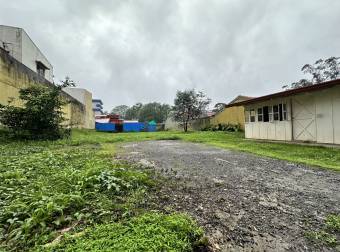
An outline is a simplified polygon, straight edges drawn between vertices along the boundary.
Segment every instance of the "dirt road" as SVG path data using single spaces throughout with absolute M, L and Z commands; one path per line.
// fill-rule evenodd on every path
M 151 141 L 147 142 L 124 144 L 124 158 L 149 165 L 152 163 L 157 170 L 166 177 L 169 182 L 164 185 L 159 195 L 159 203 L 163 209 L 171 209 L 188 212 L 192 216 L 203 226 L 207 235 L 214 245 L 216 250 L 229 251 L 331 251 L 336 248 L 315 247 L 305 237 L 306 232 L 316 230 L 322 227 L 325 218 L 328 214 L 340 212 L 340 173 L 305 166 L 284 161 L 261 157 L 250 154 L 219 149 L 199 144 L 188 143 L 177 141 Z

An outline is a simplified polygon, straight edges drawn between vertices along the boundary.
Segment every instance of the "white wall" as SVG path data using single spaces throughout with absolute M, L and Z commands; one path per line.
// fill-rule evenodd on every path
M 308 141 L 322 143 L 340 144 L 340 86 L 335 87 L 309 93 L 305 93 L 281 99 L 274 99 L 269 101 L 247 106 L 245 108 L 246 110 L 255 109 L 256 113 L 258 107 L 269 106 L 281 103 L 287 103 L 287 121 L 259 122 L 257 120 L 257 115 L 255 122 L 247 122 L 245 125 L 245 138 L 292 141 L 293 140 L 300 141 Z
M 21 28 L 17 28 L 8 26 L 0 25 L 0 46 L 8 51 L 10 55 L 20 62 L 22 62 L 22 49 L 21 51 L 22 45 L 22 37 Z M 7 43 L 4 47 L 3 42 Z
M 245 106 L 245 110 L 255 109 L 256 115 L 255 122 L 245 122 L 245 137 L 248 138 L 260 139 L 273 140 L 281 140 L 288 141 L 292 140 L 291 114 L 290 105 L 290 100 L 285 98 L 281 99 L 276 99 L 252 105 Z M 270 106 L 277 105 L 280 104 L 286 104 L 287 112 L 287 120 L 283 121 L 259 122 L 258 120 L 257 109 L 266 106 Z
M 37 71 L 36 66 L 36 61 L 40 61 L 46 66 L 50 69 L 46 69 L 45 72 L 45 78 L 51 82 L 53 82 L 53 67 L 47 59 L 39 49 L 30 38 L 24 30 L 22 30 L 22 63 L 31 69 L 36 72 Z
M 37 72 L 36 61 L 40 61 L 50 69 L 45 71 L 45 78 L 51 82 L 53 82 L 53 67 L 37 46 L 34 43 L 23 29 L 15 27 L 0 25 L 0 46 L 3 47 L 3 42 L 9 43 L 6 49 L 10 52 L 10 55 L 23 64 L 35 72 Z
M 315 98 L 316 112 L 316 141 L 320 143 L 329 143 L 340 144 L 340 86 L 329 89 L 326 89 L 322 91 L 316 92 L 314 94 Z

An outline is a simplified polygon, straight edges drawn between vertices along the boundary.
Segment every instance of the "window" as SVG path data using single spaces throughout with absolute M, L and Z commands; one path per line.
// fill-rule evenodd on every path
M 270 107 L 267 106 L 263 107 L 263 122 L 269 122 L 269 108 Z
M 45 70 L 48 69 L 50 69 L 44 65 L 41 61 L 36 61 L 36 67 L 38 75 L 40 75 L 44 77 L 45 77 Z
M 263 108 L 258 108 L 258 122 L 262 122 L 263 120 Z
M 274 105 L 273 108 L 274 121 L 278 121 L 279 119 L 279 106 L 278 105 Z
M 250 111 L 250 122 L 255 122 L 255 115 L 256 117 L 255 111 L 256 110 L 252 109 Z
M 249 110 L 245 110 L 245 122 L 248 123 L 249 121 L 250 114 Z
M 273 120 L 273 107 L 272 106 L 268 106 L 268 114 L 269 122 L 272 122 Z
M 283 120 L 287 120 L 287 111 L 286 104 L 282 104 L 282 108 Z

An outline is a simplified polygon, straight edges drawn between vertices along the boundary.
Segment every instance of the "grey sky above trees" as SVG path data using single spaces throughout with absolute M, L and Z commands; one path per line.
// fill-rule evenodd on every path
M 18 0 L 12 1 L 0 0 L 0 24 L 23 27 L 55 67 L 55 81 L 59 81 L 67 75 L 76 81 L 78 85 L 91 91 L 95 97 L 103 100 L 105 109 L 110 110 L 115 106 L 121 104 L 133 105 L 137 102 L 145 103 L 155 101 L 172 104 L 177 90 L 195 88 L 202 91 L 216 103 L 229 101 L 239 94 L 254 96 L 262 95 L 281 90 L 282 85 L 291 83 L 303 77 L 300 68 L 307 63 L 314 63 L 317 59 L 340 55 L 340 28 L 340 0 L 269 0 L 213 0 L 209 1 L 203 0 L 144 0 L 135 1 L 77 0 Z

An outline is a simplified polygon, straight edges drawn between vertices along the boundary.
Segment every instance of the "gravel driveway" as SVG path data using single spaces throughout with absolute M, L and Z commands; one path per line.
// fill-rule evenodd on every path
M 206 233 L 216 250 L 228 251 L 331 251 L 337 248 L 315 247 L 305 237 L 305 232 L 317 230 L 321 228 L 327 215 L 333 213 L 340 213 L 340 173 L 314 168 L 279 160 L 262 157 L 240 152 L 225 150 L 204 145 L 177 141 L 149 141 L 144 142 L 125 144 L 123 157 L 130 160 L 148 164 L 152 163 L 159 172 L 166 177 L 167 182 L 158 194 L 159 204 L 163 209 L 171 209 L 188 212 L 192 216 L 204 227 Z

